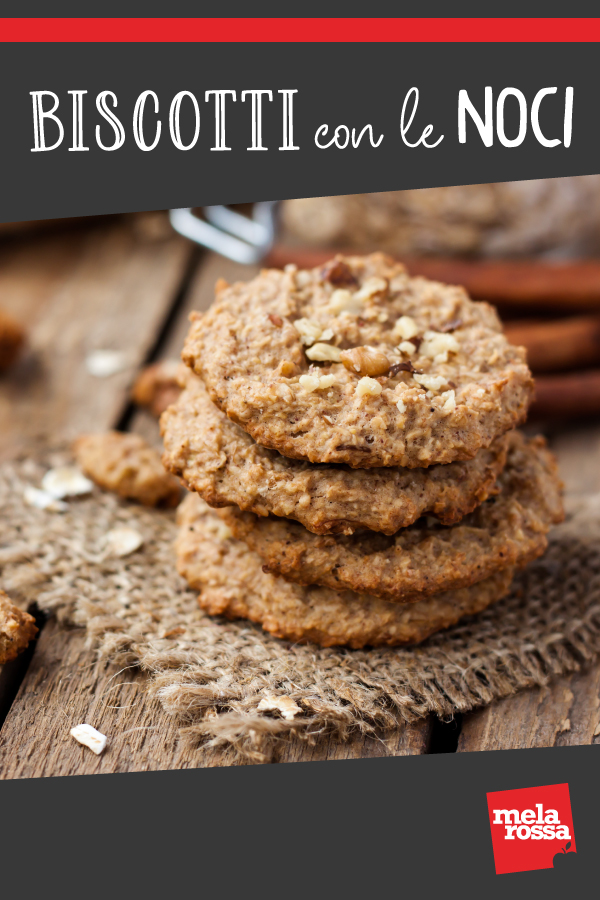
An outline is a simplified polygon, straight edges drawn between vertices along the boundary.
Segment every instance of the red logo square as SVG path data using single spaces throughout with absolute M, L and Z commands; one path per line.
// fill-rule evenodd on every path
M 501 874 L 548 868 L 568 868 L 573 861 L 576 848 L 568 784 L 561 784 L 487 793 L 487 798 L 496 873 Z

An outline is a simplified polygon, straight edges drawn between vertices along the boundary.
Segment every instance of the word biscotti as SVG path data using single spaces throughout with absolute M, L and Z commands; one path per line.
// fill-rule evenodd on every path
M 176 550 L 180 572 L 199 593 L 199 604 L 210 613 L 251 619 L 278 637 L 357 647 L 414 643 L 503 597 L 509 589 L 514 570 L 544 553 L 548 529 L 562 519 L 561 485 L 554 460 L 540 437 L 528 441 L 514 428 L 524 421 L 534 388 L 523 348 L 509 345 L 493 307 L 472 301 L 463 289 L 408 276 L 403 266 L 378 253 L 364 257 L 339 257 L 313 271 L 265 270 L 250 283 L 217 283 L 215 302 L 205 315 L 195 314 L 183 353 L 182 394 L 163 414 L 164 463 L 192 492 L 178 512 L 181 530 Z

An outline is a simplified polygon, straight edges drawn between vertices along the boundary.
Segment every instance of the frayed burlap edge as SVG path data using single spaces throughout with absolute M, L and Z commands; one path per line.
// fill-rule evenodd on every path
M 269 761 L 278 742 L 292 738 L 312 742 L 332 733 L 342 740 L 353 734 L 397 727 L 399 722 L 413 722 L 431 713 L 446 719 L 577 669 L 600 654 L 600 495 L 571 510 L 568 520 L 553 531 L 546 555 L 517 576 L 510 597 L 415 648 L 352 650 L 291 644 L 271 637 L 249 622 L 212 619 L 199 610 L 193 593 L 176 573 L 172 545 L 176 532 L 173 513 L 145 509 L 96 490 L 90 497 L 69 501 L 65 512 L 44 511 L 28 506 L 22 497 L 26 484 L 38 485 L 47 467 L 63 460 L 57 454 L 41 464 L 28 459 L 0 466 L 0 501 L 5 522 L 0 540 L 0 585 L 22 603 L 34 602 L 63 621 L 87 628 L 88 639 L 103 658 L 148 672 L 148 689 L 177 720 L 184 740 L 222 748 L 226 762 Z M 145 540 L 141 549 L 127 557 L 114 557 L 106 543 L 107 532 L 123 525 L 137 530 Z M 260 701 L 291 698 L 289 718 L 277 709 L 259 709 Z

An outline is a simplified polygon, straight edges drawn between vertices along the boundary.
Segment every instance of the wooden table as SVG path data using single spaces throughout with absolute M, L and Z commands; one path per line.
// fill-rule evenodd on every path
M 28 331 L 30 350 L 19 366 L 0 380 L 0 459 L 41 440 L 61 441 L 86 430 L 135 429 L 158 443 L 157 423 L 129 405 L 129 391 L 137 371 L 150 360 L 177 357 L 183 343 L 189 310 L 207 308 L 218 276 L 230 281 L 249 278 L 257 271 L 202 252 L 170 233 L 163 217 L 152 215 L 106 219 L 75 227 L 9 239 L 0 245 L 0 305 L 23 322 Z M 144 677 L 98 661 L 81 630 L 62 627 L 53 620 L 44 621 L 35 647 L 0 671 L 0 778 L 150 770 L 219 765 L 221 761 L 216 751 L 184 748 L 178 741 L 177 726 L 156 701 L 146 698 Z M 281 748 L 276 761 L 291 761 L 600 743 L 600 663 L 582 673 L 559 679 L 548 688 L 531 690 L 445 724 L 432 717 L 378 738 L 357 738 L 344 744 L 327 738 L 312 747 L 293 743 Z M 581 494 L 600 490 L 600 422 L 547 431 L 559 459 L 568 491 Z M 128 369 L 105 379 L 92 378 L 83 360 L 93 349 L 117 349 L 128 353 Z M 69 735 L 71 726 L 87 720 L 112 737 L 108 750 L 99 758 L 75 743 Z

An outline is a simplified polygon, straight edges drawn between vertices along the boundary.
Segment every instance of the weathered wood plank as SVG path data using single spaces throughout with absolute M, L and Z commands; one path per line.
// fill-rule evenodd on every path
M 85 636 L 81 630 L 61 628 L 54 619 L 44 629 L 26 678 L 12 707 L 10 719 L 0 734 L 0 779 L 14 778 L 156 770 L 166 768 L 184 768 L 210 764 L 210 753 L 201 750 L 187 749 L 178 741 L 176 726 L 157 701 L 152 701 L 145 695 L 146 679 L 140 675 L 97 660 L 95 654 L 85 647 Z M 81 723 L 91 724 L 109 737 L 106 751 L 99 757 L 77 743 L 70 735 L 70 728 Z
M 568 678 L 563 677 L 549 687 L 524 692 L 465 717 L 459 739 L 458 752 L 482 750 L 529 748 L 588 744 L 600 742 L 600 666 L 596 666 L 587 671 Z
M 181 238 L 142 228 L 137 220 L 113 220 L 69 238 L 73 246 L 62 254 L 61 265 L 56 266 L 52 253 L 36 254 L 37 243 L 19 248 L 15 258 L 0 254 L 0 291 L 5 284 L 8 308 L 19 308 L 20 299 L 30 310 L 29 356 L 10 373 L 0 397 L 0 453 L 12 453 L 40 437 L 55 444 L 85 430 L 104 430 L 115 426 L 128 401 L 130 384 L 138 367 L 145 361 L 169 315 L 193 249 Z M 32 763 L 45 771 L 43 737 L 36 724 L 40 720 L 39 694 L 29 686 L 49 648 L 61 644 L 48 685 L 51 694 L 72 679 L 70 653 L 73 642 L 83 645 L 82 634 L 58 629 L 54 622 L 41 632 L 30 667 L 2 729 L 1 774 L 24 743 Z M 93 349 L 113 349 L 127 354 L 127 368 L 107 378 L 95 378 L 85 368 L 86 355 Z M 80 658 L 76 664 L 86 671 L 94 667 L 94 651 L 87 651 L 85 665 Z M 27 269 L 36 270 L 35 278 L 27 282 Z
M 77 432 L 111 427 L 120 418 L 135 371 L 151 350 L 169 310 L 192 248 L 179 237 L 157 238 L 144 232 L 132 220 L 119 220 L 72 238 L 59 266 L 48 252 L 39 257 L 34 243 L 29 251 L 23 246 L 16 260 L 9 258 L 4 272 L 0 256 L 0 296 L 7 309 L 21 309 L 20 317 L 28 323 L 29 353 L 4 377 L 0 399 L 0 454 L 6 454 L 36 438 L 55 442 L 73 437 Z M 97 378 L 86 369 L 86 356 L 98 349 L 122 352 L 126 368 L 106 378 Z M 29 323 L 29 311 L 35 306 L 39 314 Z
M 547 687 L 524 692 L 464 717 L 457 752 L 597 743 L 600 739 L 596 733 L 600 731 L 600 663 L 596 663 L 583 673 L 559 678 Z M 600 491 L 600 425 L 589 423 L 551 434 L 551 446 L 558 457 L 561 473 L 567 493 L 572 497 L 582 497 Z

